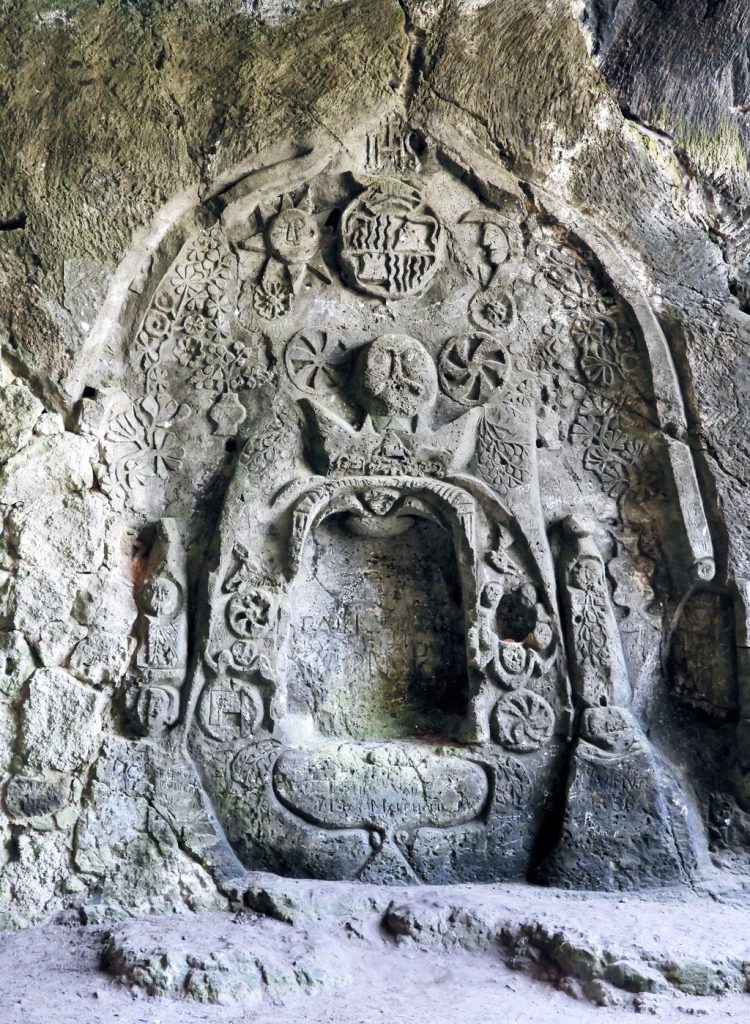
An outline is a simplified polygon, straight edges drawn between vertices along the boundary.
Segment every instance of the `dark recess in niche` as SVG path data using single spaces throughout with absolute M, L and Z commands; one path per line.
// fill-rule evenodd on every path
M 423 156 L 427 149 L 427 143 L 426 138 L 423 132 L 417 129 L 413 129 L 408 136 L 408 143 L 413 152 L 418 156 Z
M 342 211 L 335 207 L 329 214 L 325 222 L 325 230 L 331 234 L 335 234 L 338 228 L 342 215 Z
M 25 228 L 27 223 L 27 217 L 25 213 L 21 213 L 13 217 L 6 219 L 0 220 L 0 231 L 10 231 L 21 230 Z

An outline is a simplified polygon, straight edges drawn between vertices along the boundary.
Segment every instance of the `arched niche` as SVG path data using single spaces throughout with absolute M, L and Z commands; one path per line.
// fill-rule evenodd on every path
M 188 523 L 193 624 L 190 663 L 174 700 L 160 700 L 146 669 L 130 682 L 147 711 L 139 727 L 194 760 L 225 833 L 246 864 L 308 875 L 437 881 L 525 876 L 534 868 L 544 827 L 560 817 L 571 746 L 585 720 L 583 743 L 618 730 L 642 742 L 636 717 L 656 687 L 663 624 L 686 588 L 714 573 L 711 540 L 685 432 L 684 410 L 667 344 L 646 301 L 615 249 L 583 216 L 516 180 L 449 136 L 428 135 L 420 155 L 396 142 L 406 128 L 391 114 L 387 133 L 381 123 L 358 128 L 342 147 L 315 145 L 301 155 L 256 167 L 200 203 L 186 202 L 168 226 L 159 226 L 144 262 L 96 324 L 88 356 L 102 344 L 102 389 L 83 404 L 102 445 L 102 488 L 137 519 L 179 518 Z M 300 571 L 315 554 L 310 538 L 332 521 L 367 509 L 367 491 L 422 503 L 419 520 L 448 528 L 460 583 L 468 700 L 462 726 L 429 741 L 418 726 L 392 736 L 316 724 L 314 702 L 289 701 L 301 654 L 289 638 Z M 606 722 L 589 715 L 585 692 L 572 690 L 576 659 L 596 659 L 561 622 L 558 589 L 571 609 L 579 601 L 601 617 L 603 687 L 614 663 L 634 704 Z M 398 835 L 366 809 L 362 793 L 375 784 L 388 788 Z M 457 758 L 467 787 L 451 806 L 438 757 Z M 359 781 L 345 802 L 324 793 L 325 778 L 336 767 Z M 438 794 L 416 808 L 412 784 L 422 757 Z M 578 595 L 578 562 L 587 562 L 599 591 L 595 602 Z M 326 805 L 318 809 L 289 797 L 294 778 Z M 219 518 L 211 521 L 212 497 L 231 473 Z M 371 501 L 368 513 L 388 523 Z

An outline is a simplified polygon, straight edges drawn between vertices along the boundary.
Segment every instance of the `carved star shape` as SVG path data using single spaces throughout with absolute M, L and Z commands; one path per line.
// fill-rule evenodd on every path
M 312 196 L 307 188 L 295 202 L 290 193 L 286 193 L 269 207 L 260 203 L 254 211 L 255 229 L 240 245 L 247 251 L 259 253 L 267 257 L 259 278 L 259 285 L 270 293 L 277 291 L 280 285 L 297 297 L 302 287 L 309 270 L 326 283 L 331 283 L 331 277 L 323 261 L 320 249 L 320 230 L 313 213 Z

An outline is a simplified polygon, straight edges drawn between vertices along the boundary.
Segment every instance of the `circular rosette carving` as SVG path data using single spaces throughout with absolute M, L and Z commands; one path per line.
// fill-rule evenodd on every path
M 290 379 L 297 388 L 305 393 L 318 395 L 332 392 L 341 388 L 348 376 L 348 353 L 344 342 L 336 332 L 322 329 L 301 330 L 291 338 L 287 344 L 284 357 L 285 366 Z
M 461 405 L 476 406 L 485 403 L 491 396 L 505 387 L 511 374 L 510 358 L 504 345 L 496 338 L 484 331 L 452 337 L 444 346 L 439 356 L 439 374 L 440 384 L 445 394 Z
M 341 222 L 341 263 L 345 275 L 350 282 L 366 293 L 388 300 L 400 299 L 421 292 L 434 276 L 443 257 L 445 244 L 443 227 L 436 214 L 425 204 L 419 191 L 407 182 L 389 178 L 378 182 L 369 187 L 345 209 Z
M 530 778 L 524 767 L 515 759 L 508 757 L 500 760 L 495 767 L 495 798 L 498 806 L 507 809 L 522 809 L 531 797 L 532 786 Z
M 235 593 L 228 603 L 226 613 L 227 623 L 233 634 L 241 638 L 253 637 L 267 632 L 274 626 L 274 602 L 273 597 L 269 592 L 259 588 L 252 587 Z
M 437 375 L 432 357 L 420 342 L 408 336 L 394 334 L 379 337 L 366 347 L 359 359 L 357 367 L 357 389 L 360 402 L 367 411 L 377 416 L 412 416 L 434 401 L 437 393 Z
M 553 733 L 555 721 L 553 709 L 545 699 L 527 689 L 521 689 L 498 701 L 493 711 L 492 722 L 494 736 L 506 749 L 522 753 L 536 750 L 548 742 Z
M 516 320 L 517 313 L 515 301 L 510 293 L 501 287 L 497 287 L 477 292 L 473 297 L 469 306 L 469 317 L 477 326 L 486 331 L 507 331 L 512 327 Z

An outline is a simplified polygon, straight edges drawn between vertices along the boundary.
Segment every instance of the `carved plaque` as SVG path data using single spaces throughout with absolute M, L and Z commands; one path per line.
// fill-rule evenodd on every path
M 385 179 L 368 188 L 347 207 L 341 221 L 341 262 L 345 273 L 356 286 L 369 294 L 386 299 L 400 299 L 419 293 L 427 286 L 436 273 L 444 254 L 444 230 L 436 214 L 425 204 L 419 191 L 408 183 L 397 179 Z
M 477 818 L 489 797 L 488 776 L 479 766 L 455 757 L 387 744 L 370 748 L 353 744 L 342 744 L 337 746 L 326 745 L 313 751 L 297 750 L 287 752 L 276 762 L 273 775 L 275 791 L 285 805 L 312 822 L 328 828 L 385 828 L 392 829 L 458 825 Z

